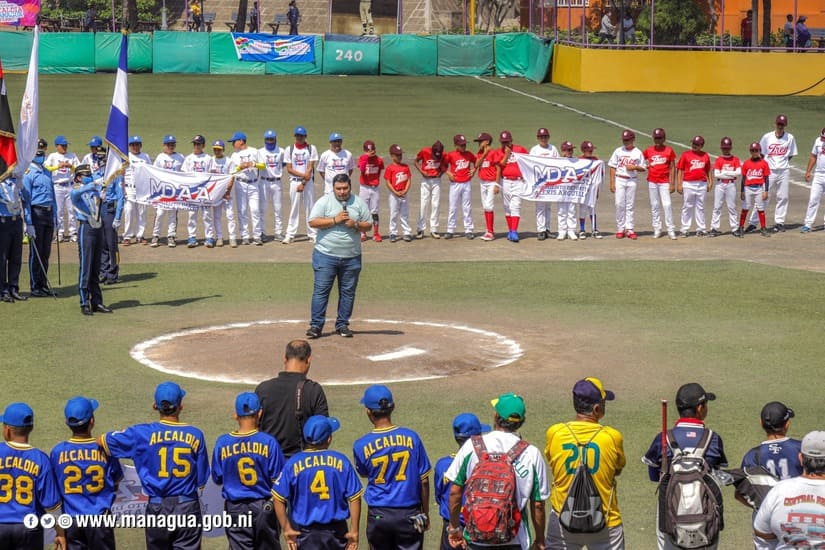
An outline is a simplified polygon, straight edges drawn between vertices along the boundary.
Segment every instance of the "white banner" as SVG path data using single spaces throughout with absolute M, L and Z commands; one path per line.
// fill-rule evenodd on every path
M 598 190 L 602 182 L 604 173 L 604 163 L 599 159 L 547 158 L 514 153 L 523 177 L 524 184 L 521 190 L 513 190 L 515 194 L 526 200 L 542 202 L 568 202 L 595 207 Z
M 134 179 L 137 203 L 172 210 L 192 210 L 202 207 L 219 205 L 223 200 L 233 176 L 207 173 L 186 173 L 167 170 L 144 164 L 135 166 Z

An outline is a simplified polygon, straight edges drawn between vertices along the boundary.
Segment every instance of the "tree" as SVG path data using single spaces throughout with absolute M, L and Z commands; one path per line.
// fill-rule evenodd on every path
M 710 16 L 705 10 L 707 3 L 700 0 L 695 1 L 675 0 L 657 0 L 655 4 L 654 22 L 654 40 L 655 44 L 676 45 L 694 44 L 697 35 L 707 31 L 711 24 Z M 650 12 L 646 10 L 640 13 L 636 25 L 638 29 L 647 35 L 650 31 Z
M 248 0 L 239 0 L 237 13 L 236 26 L 237 32 L 244 32 L 246 25 L 248 5 Z
M 762 11 L 761 15 L 763 24 L 762 27 L 763 29 L 762 46 L 771 47 L 771 36 L 772 32 L 771 25 L 771 0 L 762 0 Z

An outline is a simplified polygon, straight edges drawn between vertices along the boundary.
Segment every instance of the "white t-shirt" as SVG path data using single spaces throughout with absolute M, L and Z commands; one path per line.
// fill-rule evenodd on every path
M 63 162 L 69 162 L 71 167 L 67 167 L 59 168 L 51 172 L 53 184 L 61 184 L 59 185 L 71 184 L 73 180 L 73 168 L 80 164 L 78 158 L 74 153 L 68 152 L 64 155 L 55 151 L 48 156 L 44 164 L 45 167 L 56 167 Z
M 792 134 L 785 131 L 781 137 L 777 137 L 773 131 L 765 134 L 760 141 L 762 153 L 772 172 L 778 170 L 787 170 L 790 166 L 789 162 L 790 158 L 798 154 L 796 142 Z
M 815 173 L 819 175 L 825 175 L 825 139 L 817 138 L 814 142 L 811 153 L 816 158 Z
M 532 544 L 532 533 L 528 532 L 526 524 L 531 524 L 529 505 L 530 501 L 546 501 L 550 495 L 550 488 L 545 461 L 540 450 L 533 445 L 529 445 L 513 464 L 517 482 L 516 493 L 517 502 L 523 518 L 517 538 L 513 543 L 521 544 L 522 549 L 527 550 Z M 461 486 L 465 485 L 477 463 L 478 459 L 471 440 L 467 440 L 459 450 L 445 474 L 446 479 Z M 518 434 L 496 430 L 482 435 L 487 450 L 491 452 L 508 452 L 520 439 Z M 538 535 L 544 537 L 543 532 Z
M 152 161 L 148 154 L 142 152 L 136 155 L 130 152 L 129 155 L 129 164 L 124 173 L 124 189 L 127 198 L 131 200 L 135 199 L 134 171 L 136 166 L 142 164 L 152 164 Z
M 195 173 L 207 173 L 211 162 L 211 156 L 204 152 L 198 154 L 192 153 L 185 157 L 181 170 L 182 172 Z
M 173 171 L 181 171 L 185 158 L 179 153 L 175 152 L 170 155 L 166 153 L 162 152 L 159 153 L 154 162 L 154 166 L 160 168 Z
M 306 147 L 299 148 L 292 144 L 284 150 L 284 164 L 292 166 L 294 170 L 303 172 L 307 170 L 309 163 L 318 161 L 318 154 L 315 146 L 307 144 Z M 300 180 L 300 178 L 290 175 L 290 180 Z
M 212 157 L 209 168 L 209 172 L 215 174 L 229 174 L 229 158 L 225 156 L 220 158 Z
M 355 166 L 352 155 L 347 149 L 343 149 L 337 153 L 330 150 L 324 151 L 320 156 L 317 166 L 318 172 L 323 174 L 325 187 L 325 193 L 329 193 L 333 192 L 333 180 L 336 175 L 341 174 L 345 174 L 350 175 Z
M 616 149 L 611 156 L 608 162 L 608 166 L 616 169 L 616 176 L 630 180 L 636 180 L 639 172 L 635 171 L 628 172 L 624 166 L 631 165 L 637 165 L 643 168 L 647 166 L 642 153 L 635 145 L 630 151 L 623 146 Z
M 529 153 L 531 156 L 535 156 L 547 158 L 559 158 L 560 156 L 559 152 L 554 145 L 550 144 L 546 147 L 538 144 L 531 148 Z
M 258 163 L 262 164 L 266 167 L 260 170 L 260 176 L 263 178 L 272 178 L 267 182 L 271 182 L 271 179 L 279 180 L 282 176 L 283 160 L 283 149 L 277 146 L 271 151 L 265 148 L 258 149 Z
M 257 166 L 258 160 L 258 149 L 247 147 L 244 149 L 233 152 L 230 158 L 230 174 L 235 175 L 237 179 L 244 180 L 251 182 L 258 180 L 258 168 L 254 166 L 249 168 L 239 169 L 240 165 L 247 162 L 251 162 Z
M 825 480 L 797 477 L 780 481 L 772 488 L 763 501 L 754 519 L 753 526 L 754 530 L 764 533 L 773 533 L 778 539 L 770 544 L 756 543 L 757 550 L 775 549 L 780 550 L 802 548 L 796 543 L 808 540 L 821 542 L 825 536 Z

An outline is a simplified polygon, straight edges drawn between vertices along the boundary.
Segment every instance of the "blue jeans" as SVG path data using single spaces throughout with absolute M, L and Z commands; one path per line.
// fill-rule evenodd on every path
M 314 286 L 311 307 L 311 318 L 310 325 L 319 329 L 323 328 L 326 318 L 326 311 L 330 293 L 334 282 L 337 276 L 339 297 L 337 317 L 335 326 L 336 330 L 348 326 L 354 305 L 356 290 L 361 269 L 361 255 L 350 258 L 340 258 L 324 254 L 313 250 L 312 264 L 314 273 Z

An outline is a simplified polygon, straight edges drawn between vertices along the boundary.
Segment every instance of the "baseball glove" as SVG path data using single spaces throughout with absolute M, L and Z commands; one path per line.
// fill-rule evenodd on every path
M 409 517 L 409 520 L 417 531 L 420 533 L 424 533 L 427 529 L 429 524 L 429 520 L 427 515 L 423 513 L 420 513 Z

